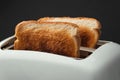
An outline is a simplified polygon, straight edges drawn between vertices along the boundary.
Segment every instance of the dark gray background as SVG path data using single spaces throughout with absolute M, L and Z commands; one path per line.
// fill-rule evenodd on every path
M 119 43 L 120 43 L 120 35 L 119 37 L 120 31 L 119 33 L 120 29 L 120 7 L 119 0 L 118 1 L 114 0 L 77 0 L 79 1 L 72 0 L 64 1 L 58 0 L 54 1 L 50 0 L 49 1 L 33 0 L 0 0 L 0 41 L 14 34 L 15 25 L 21 21 L 25 20 L 34 19 L 39 19 L 40 17 L 51 16 L 68 16 L 75 17 L 80 16 L 93 17 L 99 20 L 102 24 L 102 33 L 100 39 L 113 41 Z

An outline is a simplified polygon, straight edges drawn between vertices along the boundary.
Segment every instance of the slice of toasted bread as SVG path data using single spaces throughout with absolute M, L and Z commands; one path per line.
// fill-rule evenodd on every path
M 80 27 L 79 28 L 81 39 L 81 46 L 90 47 L 90 48 L 94 48 L 98 40 L 100 35 L 100 31 L 101 25 L 99 21 L 93 18 L 81 17 L 74 18 L 68 17 L 46 17 L 38 19 L 38 22 L 67 22 L 76 24 Z
M 40 23 L 36 21 L 24 21 L 20 23 L 16 26 L 15 33 L 15 35 L 17 39 L 16 40 L 14 43 L 14 49 L 19 50 L 17 49 L 22 50 L 20 49 L 27 50 L 35 50 L 40 51 L 53 53 L 67 56 L 74 57 L 78 57 L 80 56 L 79 52 L 80 42 L 80 38 L 79 34 L 78 27 L 77 25 L 71 23 L 59 22 L 42 22 Z

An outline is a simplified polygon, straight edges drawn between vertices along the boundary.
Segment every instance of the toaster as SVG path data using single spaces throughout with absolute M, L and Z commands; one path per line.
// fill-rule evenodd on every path
M 0 80 L 120 80 L 120 45 L 116 43 L 111 41 L 99 40 L 97 44 L 98 46 L 98 47 L 94 49 L 90 48 L 82 47 L 81 46 L 80 51 L 90 52 L 90 55 L 84 58 L 77 58 L 62 56 L 63 55 L 52 54 L 45 52 L 34 51 L 26 50 L 13 50 L 13 43 L 16 38 L 14 37 L 16 36 L 12 36 L 0 42 Z

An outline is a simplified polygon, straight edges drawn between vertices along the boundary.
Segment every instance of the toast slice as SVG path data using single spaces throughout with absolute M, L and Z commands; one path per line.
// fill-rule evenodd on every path
M 42 22 L 40 23 L 36 21 L 24 21 L 20 23 L 16 26 L 15 33 L 16 38 L 17 38 L 14 43 L 14 49 L 17 50 L 31 50 L 47 52 L 51 53 L 58 54 L 71 57 L 78 57 L 80 56 L 79 52 L 80 44 L 80 38 L 79 34 L 78 27 L 77 25 L 71 23 L 61 22 Z
M 72 18 L 70 17 L 46 17 L 38 19 L 38 22 L 67 22 L 76 24 L 80 27 L 79 28 L 81 39 L 81 46 L 92 48 L 94 48 L 98 40 L 100 35 L 100 31 L 101 25 L 99 21 L 93 18 L 81 17 Z

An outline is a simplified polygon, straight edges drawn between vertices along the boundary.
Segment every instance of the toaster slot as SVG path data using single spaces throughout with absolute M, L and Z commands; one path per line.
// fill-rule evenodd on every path
M 13 49 L 14 46 L 13 45 L 15 40 L 16 40 L 15 36 L 12 36 L 0 42 L 0 49 L 4 50 L 7 49 Z
M 87 57 L 91 54 L 99 47 L 111 41 L 99 40 L 95 48 L 91 48 L 83 47 L 81 45 L 80 50 L 80 60 L 82 58 L 83 59 Z M 15 40 L 16 40 L 15 36 L 12 36 L 0 42 L 0 49 L 4 50 L 13 49 L 14 48 L 14 44 L 13 46 Z M 79 59 L 78 57 L 77 59 Z
M 96 48 L 90 48 L 84 47 L 80 47 L 80 54 L 81 54 L 80 58 L 85 58 L 89 56 L 91 54 L 98 48 L 103 45 L 110 42 L 111 41 L 100 40 L 96 43 L 98 44 L 94 47 Z

